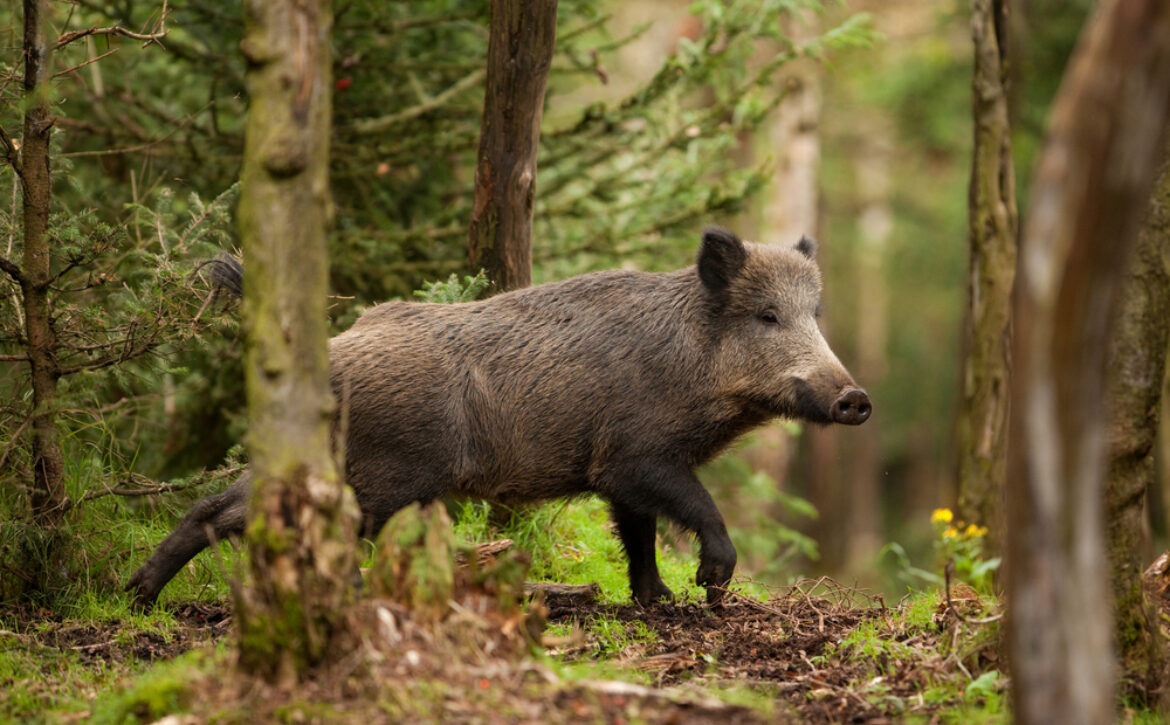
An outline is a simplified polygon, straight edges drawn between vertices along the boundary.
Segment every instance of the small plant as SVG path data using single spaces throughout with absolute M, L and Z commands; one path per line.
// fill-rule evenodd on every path
M 451 274 L 446 281 L 437 281 L 425 282 L 422 289 L 414 291 L 414 295 L 424 302 L 441 303 L 456 303 L 474 301 L 491 284 L 482 269 L 473 276 L 465 275 L 461 282 L 456 274 Z
M 989 529 L 985 527 L 956 520 L 951 509 L 941 508 L 932 512 L 931 521 L 935 533 L 934 548 L 941 567 L 953 562 L 955 577 L 967 583 L 980 592 L 989 594 L 992 590 L 992 577 L 1002 561 L 999 557 L 985 558 L 984 541 Z

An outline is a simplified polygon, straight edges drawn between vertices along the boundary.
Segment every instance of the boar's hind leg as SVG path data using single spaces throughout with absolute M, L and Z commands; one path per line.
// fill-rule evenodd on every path
M 201 499 L 184 517 L 179 525 L 159 546 L 149 560 L 133 574 L 125 590 L 133 592 L 140 606 L 150 607 L 162 589 L 188 561 L 210 544 L 209 533 L 218 540 L 243 534 L 246 521 L 247 500 L 250 492 L 251 474 L 245 474 L 222 493 Z
M 624 507 L 645 516 L 660 512 L 697 534 L 701 544 L 700 559 L 696 580 L 698 585 L 706 587 L 708 602 L 715 603 L 721 599 L 721 589 L 729 582 L 734 571 L 737 557 L 722 517 L 709 493 L 705 490 L 693 472 L 686 467 L 671 463 L 657 465 L 642 461 L 625 470 L 608 494 L 616 507 Z
M 655 540 L 656 534 L 656 516 L 642 514 L 620 505 L 613 505 L 613 513 L 619 534 L 629 561 L 629 578 L 632 595 L 639 604 L 647 606 L 663 599 L 672 600 L 674 595 L 661 579 L 656 562 Z

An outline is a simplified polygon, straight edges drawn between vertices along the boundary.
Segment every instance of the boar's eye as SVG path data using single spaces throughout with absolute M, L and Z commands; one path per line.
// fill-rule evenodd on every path
M 778 318 L 774 311 L 770 310 L 765 310 L 759 314 L 759 319 L 765 323 L 775 325 L 779 324 Z
M 814 313 L 814 318 L 818 318 L 822 317 L 823 311 L 823 302 L 818 302 L 815 308 Z

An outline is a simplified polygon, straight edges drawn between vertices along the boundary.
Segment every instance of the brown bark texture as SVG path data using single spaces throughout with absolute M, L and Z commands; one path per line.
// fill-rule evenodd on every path
M 335 407 L 329 383 L 326 231 L 330 209 L 328 170 L 331 99 L 330 35 L 333 18 L 328 0 L 250 0 L 245 5 L 245 37 L 241 45 L 248 67 L 249 105 L 238 217 L 245 262 L 246 387 L 249 416 L 248 448 L 254 483 L 246 533 L 251 557 L 250 583 L 236 601 L 241 667 L 252 673 L 284 684 L 300 680 L 327 657 L 329 645 L 352 593 L 356 507 L 351 492 L 342 485 L 331 446 L 330 425 Z
M 1160 692 L 1167 680 L 1165 648 L 1158 631 L 1157 614 L 1143 596 L 1142 573 L 1151 551 L 1145 524 L 1147 491 L 1157 485 L 1155 456 L 1167 347 L 1170 342 L 1170 271 L 1167 266 L 1170 249 L 1170 166 L 1163 164 L 1128 271 L 1110 351 L 1108 399 L 1109 407 L 1109 464 L 1105 501 L 1107 544 L 1112 575 L 1116 627 L 1123 686 L 1150 705 L 1165 707 L 1168 692 Z
M 1053 107 L 1048 136 L 1038 162 L 1021 250 L 1016 292 L 1011 419 L 1007 491 L 1008 644 L 1015 722 L 1106 723 L 1114 721 L 1114 666 L 1108 575 L 1104 544 L 1102 506 L 1107 459 L 1105 377 L 1110 331 L 1129 258 L 1157 169 L 1170 102 L 1170 5 L 1160 0 L 1127 0 L 1102 3 L 1082 34 Z
M 30 498 L 34 519 L 43 526 L 55 526 L 61 522 L 68 505 L 64 487 L 62 455 L 53 407 L 60 373 L 56 352 L 56 339 L 50 306 L 51 252 L 47 231 L 51 204 L 50 139 L 54 120 L 49 105 L 50 82 L 49 67 L 51 47 L 46 40 L 48 5 L 42 0 L 25 0 L 23 43 L 25 70 L 23 82 L 26 105 L 19 167 L 23 207 L 23 254 L 19 277 L 22 294 L 26 341 L 33 398 L 33 412 L 30 424 L 32 441 L 33 485 Z
M 1009 370 L 1011 292 L 1015 275 L 1018 222 L 1011 151 L 1007 62 L 1008 0 L 972 0 L 972 35 L 974 42 L 973 110 L 974 127 L 973 160 L 969 191 L 969 262 L 961 394 L 957 425 L 959 517 L 964 521 L 989 527 L 988 546 L 993 550 L 1001 549 L 1003 533 L 1002 504 L 1007 456 L 1007 431 L 1010 395 Z
M 547 80 L 555 44 L 557 0 L 492 0 L 484 109 L 469 234 L 470 263 L 473 269 L 483 268 L 492 282 L 492 291 L 499 292 L 531 285 L 531 241 L 540 129 Z

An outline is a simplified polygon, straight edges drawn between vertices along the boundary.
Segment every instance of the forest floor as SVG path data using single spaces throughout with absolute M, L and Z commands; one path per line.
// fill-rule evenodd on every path
M 40 657 L 42 676 L 17 679 L 0 670 L 0 701 L 20 693 L 23 705 L 0 704 L 0 712 L 21 719 L 55 722 L 252 722 L 681 723 L 996 722 L 1004 719 L 1004 681 L 995 666 L 997 623 L 987 612 L 990 603 L 959 585 L 950 594 L 924 593 L 890 606 L 879 598 L 823 580 L 800 583 L 763 602 L 733 593 L 717 608 L 689 602 L 644 607 L 598 603 L 554 594 L 541 604 L 503 614 L 483 593 L 463 592 L 442 622 L 420 621 L 399 603 L 367 598 L 350 613 L 350 637 L 336 661 L 311 682 L 283 691 L 235 673 L 230 647 L 231 615 L 227 604 L 172 605 L 173 625 L 159 631 L 132 621 L 87 622 L 42 620 L 0 637 Z M 94 675 L 88 687 L 76 688 L 86 669 Z M 80 664 L 54 667 L 55 656 Z

